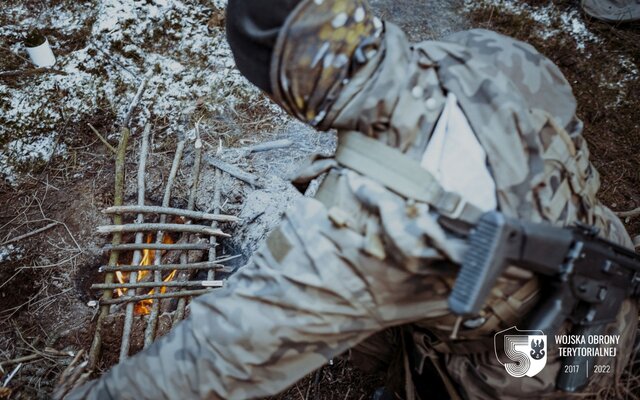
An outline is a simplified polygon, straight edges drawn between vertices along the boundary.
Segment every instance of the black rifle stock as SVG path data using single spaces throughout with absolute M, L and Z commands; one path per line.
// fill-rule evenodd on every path
M 541 275 L 546 297 L 534 311 L 527 328 L 544 331 L 547 335 L 556 334 L 567 319 L 573 323 L 573 332 L 586 335 L 602 333 L 607 323 L 614 321 L 623 301 L 629 297 L 638 295 L 640 284 L 640 255 L 626 248 L 597 237 L 598 230 L 581 224 L 571 228 L 560 228 L 546 224 L 529 222 L 508 218 L 496 211 L 485 213 L 469 236 L 469 249 L 465 255 L 459 274 L 449 299 L 449 306 L 453 313 L 462 316 L 476 316 L 485 303 L 487 296 L 499 277 L 508 266 L 515 265 Z M 580 390 L 587 382 L 586 374 L 560 374 L 557 381 L 558 389 L 570 392 Z M 583 363 L 590 361 L 587 357 L 568 357 L 563 360 L 563 365 Z

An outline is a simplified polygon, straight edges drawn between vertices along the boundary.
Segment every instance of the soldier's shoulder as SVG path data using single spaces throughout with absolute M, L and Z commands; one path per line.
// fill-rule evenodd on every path
M 534 47 L 527 43 L 512 37 L 502 34 L 498 32 L 479 28 L 456 32 L 444 38 L 443 41 L 459 44 L 473 50 L 477 53 L 488 55 L 492 55 L 501 52 L 510 52 L 516 49 L 520 52 L 525 53 L 531 57 L 530 61 L 540 60 L 545 58 Z

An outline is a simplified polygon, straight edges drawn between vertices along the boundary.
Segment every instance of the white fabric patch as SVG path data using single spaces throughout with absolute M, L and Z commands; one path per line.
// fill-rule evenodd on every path
M 421 166 L 433 174 L 445 190 L 457 193 L 465 200 L 484 211 L 497 209 L 496 189 L 495 182 L 488 169 L 486 161 L 486 153 L 475 136 L 469 123 L 459 106 L 456 97 L 453 93 L 448 93 L 444 109 L 436 125 L 434 132 L 422 157 Z
M 335 16 L 333 20 L 332 21 L 332 27 L 336 29 L 341 27 L 345 25 L 348 20 L 348 16 L 346 13 L 342 12 Z

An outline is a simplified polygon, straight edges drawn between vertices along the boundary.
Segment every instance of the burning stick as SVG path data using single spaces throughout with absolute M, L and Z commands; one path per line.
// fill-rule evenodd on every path
M 150 126 L 148 123 L 144 130 L 140 152 L 138 175 L 137 179 L 138 183 L 138 205 L 144 205 L 145 197 L 145 175 L 147 155 L 149 146 L 149 140 Z M 120 352 L 120 360 L 122 361 L 128 357 L 130 342 L 130 337 L 133 320 L 134 303 L 127 303 L 125 314 L 121 347 Z M 139 264 L 141 259 L 141 251 L 135 250 L 133 257 L 132 264 Z M 144 234 L 141 232 L 137 232 L 135 241 L 137 245 L 142 243 Z M 137 271 L 132 271 L 129 276 L 130 283 L 136 283 L 137 279 Z M 141 213 L 137 215 L 136 224 L 143 225 L 144 215 Z M 132 289 L 127 293 L 134 296 L 135 290 Z M 121 230 L 116 230 L 112 232 L 124 232 Z
M 167 207 L 149 206 L 113 206 L 102 211 L 103 213 L 108 214 L 137 213 L 150 213 L 163 214 L 183 217 L 195 220 L 205 220 L 227 222 L 238 222 L 240 218 L 230 215 L 216 214 L 194 211 Z

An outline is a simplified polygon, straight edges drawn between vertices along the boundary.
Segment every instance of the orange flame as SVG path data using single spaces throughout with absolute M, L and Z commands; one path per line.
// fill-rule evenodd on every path
M 134 313 L 138 315 L 146 315 L 150 313 L 153 300 L 151 299 L 145 299 L 147 300 L 142 300 L 135 304 L 134 309 Z M 138 265 L 141 266 L 153 265 L 155 261 L 155 250 L 143 249 L 142 252 L 142 258 Z M 116 271 L 115 276 L 119 283 L 125 283 L 129 281 L 129 273 L 126 272 Z M 148 270 L 143 270 L 137 272 L 137 282 L 139 282 L 152 272 Z M 177 270 L 173 270 L 167 277 L 163 279 L 163 282 L 168 282 L 173 280 L 177 274 Z M 165 244 L 169 244 L 174 243 L 170 236 L 165 234 L 162 241 Z M 116 297 L 122 296 L 126 294 L 126 289 L 115 289 Z M 146 243 L 152 243 L 154 240 L 154 235 L 149 233 L 146 238 Z M 166 293 L 166 287 L 161 287 L 160 293 Z M 150 295 L 154 293 L 155 289 L 151 289 L 147 294 Z

